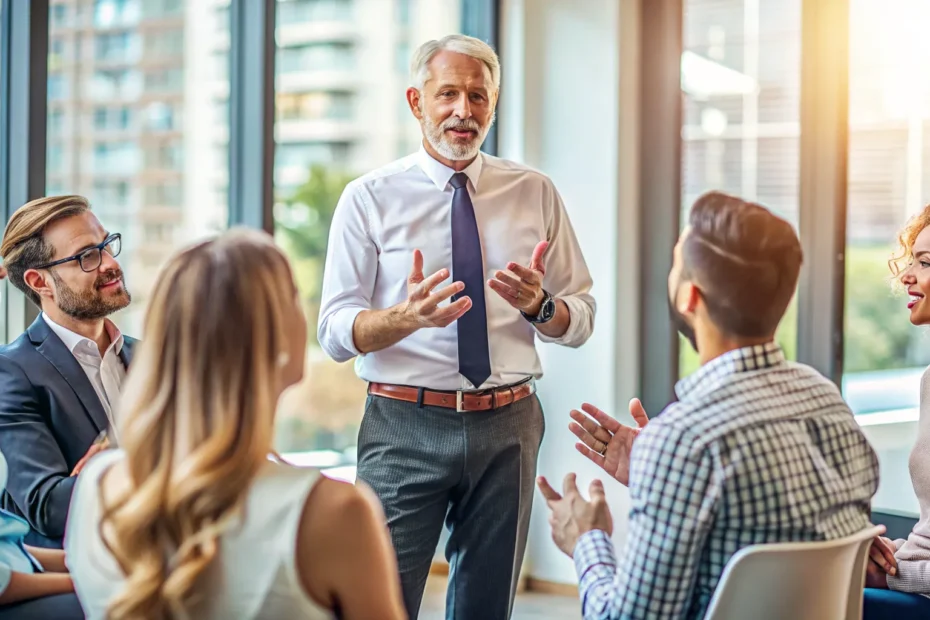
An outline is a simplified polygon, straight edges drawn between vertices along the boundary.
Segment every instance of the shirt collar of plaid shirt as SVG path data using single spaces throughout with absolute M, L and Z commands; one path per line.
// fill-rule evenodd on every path
M 722 380 L 731 375 L 743 372 L 770 369 L 785 364 L 787 360 L 781 347 L 773 341 L 764 344 L 745 347 L 732 350 L 706 363 L 689 376 L 682 379 L 675 385 L 675 392 L 680 402 L 712 391 L 718 388 Z

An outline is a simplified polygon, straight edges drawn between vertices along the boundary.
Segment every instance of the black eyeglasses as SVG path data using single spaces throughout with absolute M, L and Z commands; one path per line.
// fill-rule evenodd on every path
M 120 233 L 115 233 L 110 235 L 101 243 L 95 246 L 83 250 L 79 254 L 34 267 L 36 269 L 46 269 L 55 266 L 74 261 L 78 261 L 83 272 L 92 272 L 100 267 L 102 260 L 102 252 L 105 251 L 112 257 L 117 257 L 121 250 L 121 237 Z

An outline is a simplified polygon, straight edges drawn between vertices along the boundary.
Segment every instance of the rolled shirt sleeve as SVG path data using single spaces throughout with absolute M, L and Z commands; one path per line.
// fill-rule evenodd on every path
M 596 302 L 590 293 L 593 282 L 580 246 L 560 195 L 550 180 L 547 180 L 544 198 L 548 203 L 547 209 L 551 215 L 548 227 L 548 236 L 549 246 L 544 257 L 546 272 L 543 285 L 550 294 L 564 302 L 569 310 L 570 322 L 568 329 L 561 337 L 554 338 L 537 331 L 537 335 L 541 341 L 572 347 L 579 347 L 587 341 L 593 332 L 596 309 Z
M 360 312 L 370 309 L 378 267 L 378 250 L 371 236 L 367 207 L 363 193 L 357 182 L 352 182 L 345 189 L 335 210 L 329 236 L 322 287 L 322 295 L 318 326 L 318 341 L 323 350 L 337 362 L 345 362 L 360 354 L 354 342 L 353 333 L 354 322 Z

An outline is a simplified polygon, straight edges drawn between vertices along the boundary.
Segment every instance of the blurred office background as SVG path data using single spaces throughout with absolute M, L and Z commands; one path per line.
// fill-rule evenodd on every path
M 666 277 L 675 238 L 694 199 L 709 188 L 728 191 L 768 206 L 797 226 L 805 248 L 805 266 L 797 297 L 777 336 L 792 358 L 812 365 L 838 383 L 882 457 L 882 483 L 874 508 L 886 515 L 913 515 L 918 510 L 907 472 L 907 456 L 915 435 L 920 374 L 930 362 L 930 335 L 909 325 L 904 295 L 894 293 L 887 264 L 899 226 L 930 200 L 930 2 L 921 0 L 237 0 L 3 0 L 0 57 L 0 205 L 4 217 L 35 196 L 74 192 L 88 196 L 106 227 L 124 234 L 123 266 L 134 304 L 115 319 L 126 333 L 139 334 L 147 298 L 160 267 L 175 248 L 233 225 L 257 226 L 273 232 L 294 263 L 309 323 L 315 327 L 329 223 L 342 188 L 355 176 L 416 150 L 420 132 L 404 101 L 411 53 L 421 42 L 461 31 L 492 42 L 502 56 L 503 86 L 497 122 L 484 151 L 527 163 L 550 175 L 562 193 L 594 276 L 599 310 L 594 338 L 580 350 L 543 347 L 546 377 L 540 385 L 548 423 L 539 470 L 554 479 L 576 470 L 583 482 L 599 473 L 574 452 L 566 412 L 587 400 L 625 419 L 628 398 L 641 395 L 653 414 L 669 400 L 674 381 L 696 368 L 696 357 L 674 334 L 666 316 Z M 311 335 L 306 380 L 287 395 L 279 415 L 278 448 L 297 462 L 318 465 L 351 480 L 365 387 L 350 365 L 328 361 Z M 572 565 L 551 543 L 539 503 L 524 572 L 541 583 L 573 583 Z M 3 285 L 0 333 L 11 341 L 36 314 L 12 286 Z M 608 485 L 619 541 L 624 537 L 626 490 Z

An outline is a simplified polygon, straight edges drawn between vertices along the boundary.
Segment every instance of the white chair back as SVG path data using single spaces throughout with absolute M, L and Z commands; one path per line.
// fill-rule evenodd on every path
M 755 545 L 740 549 L 727 563 L 705 616 L 705 620 L 861 620 L 863 591 L 868 553 L 872 539 L 885 531 L 884 526 L 873 526 L 846 538 L 820 542 L 785 543 Z

